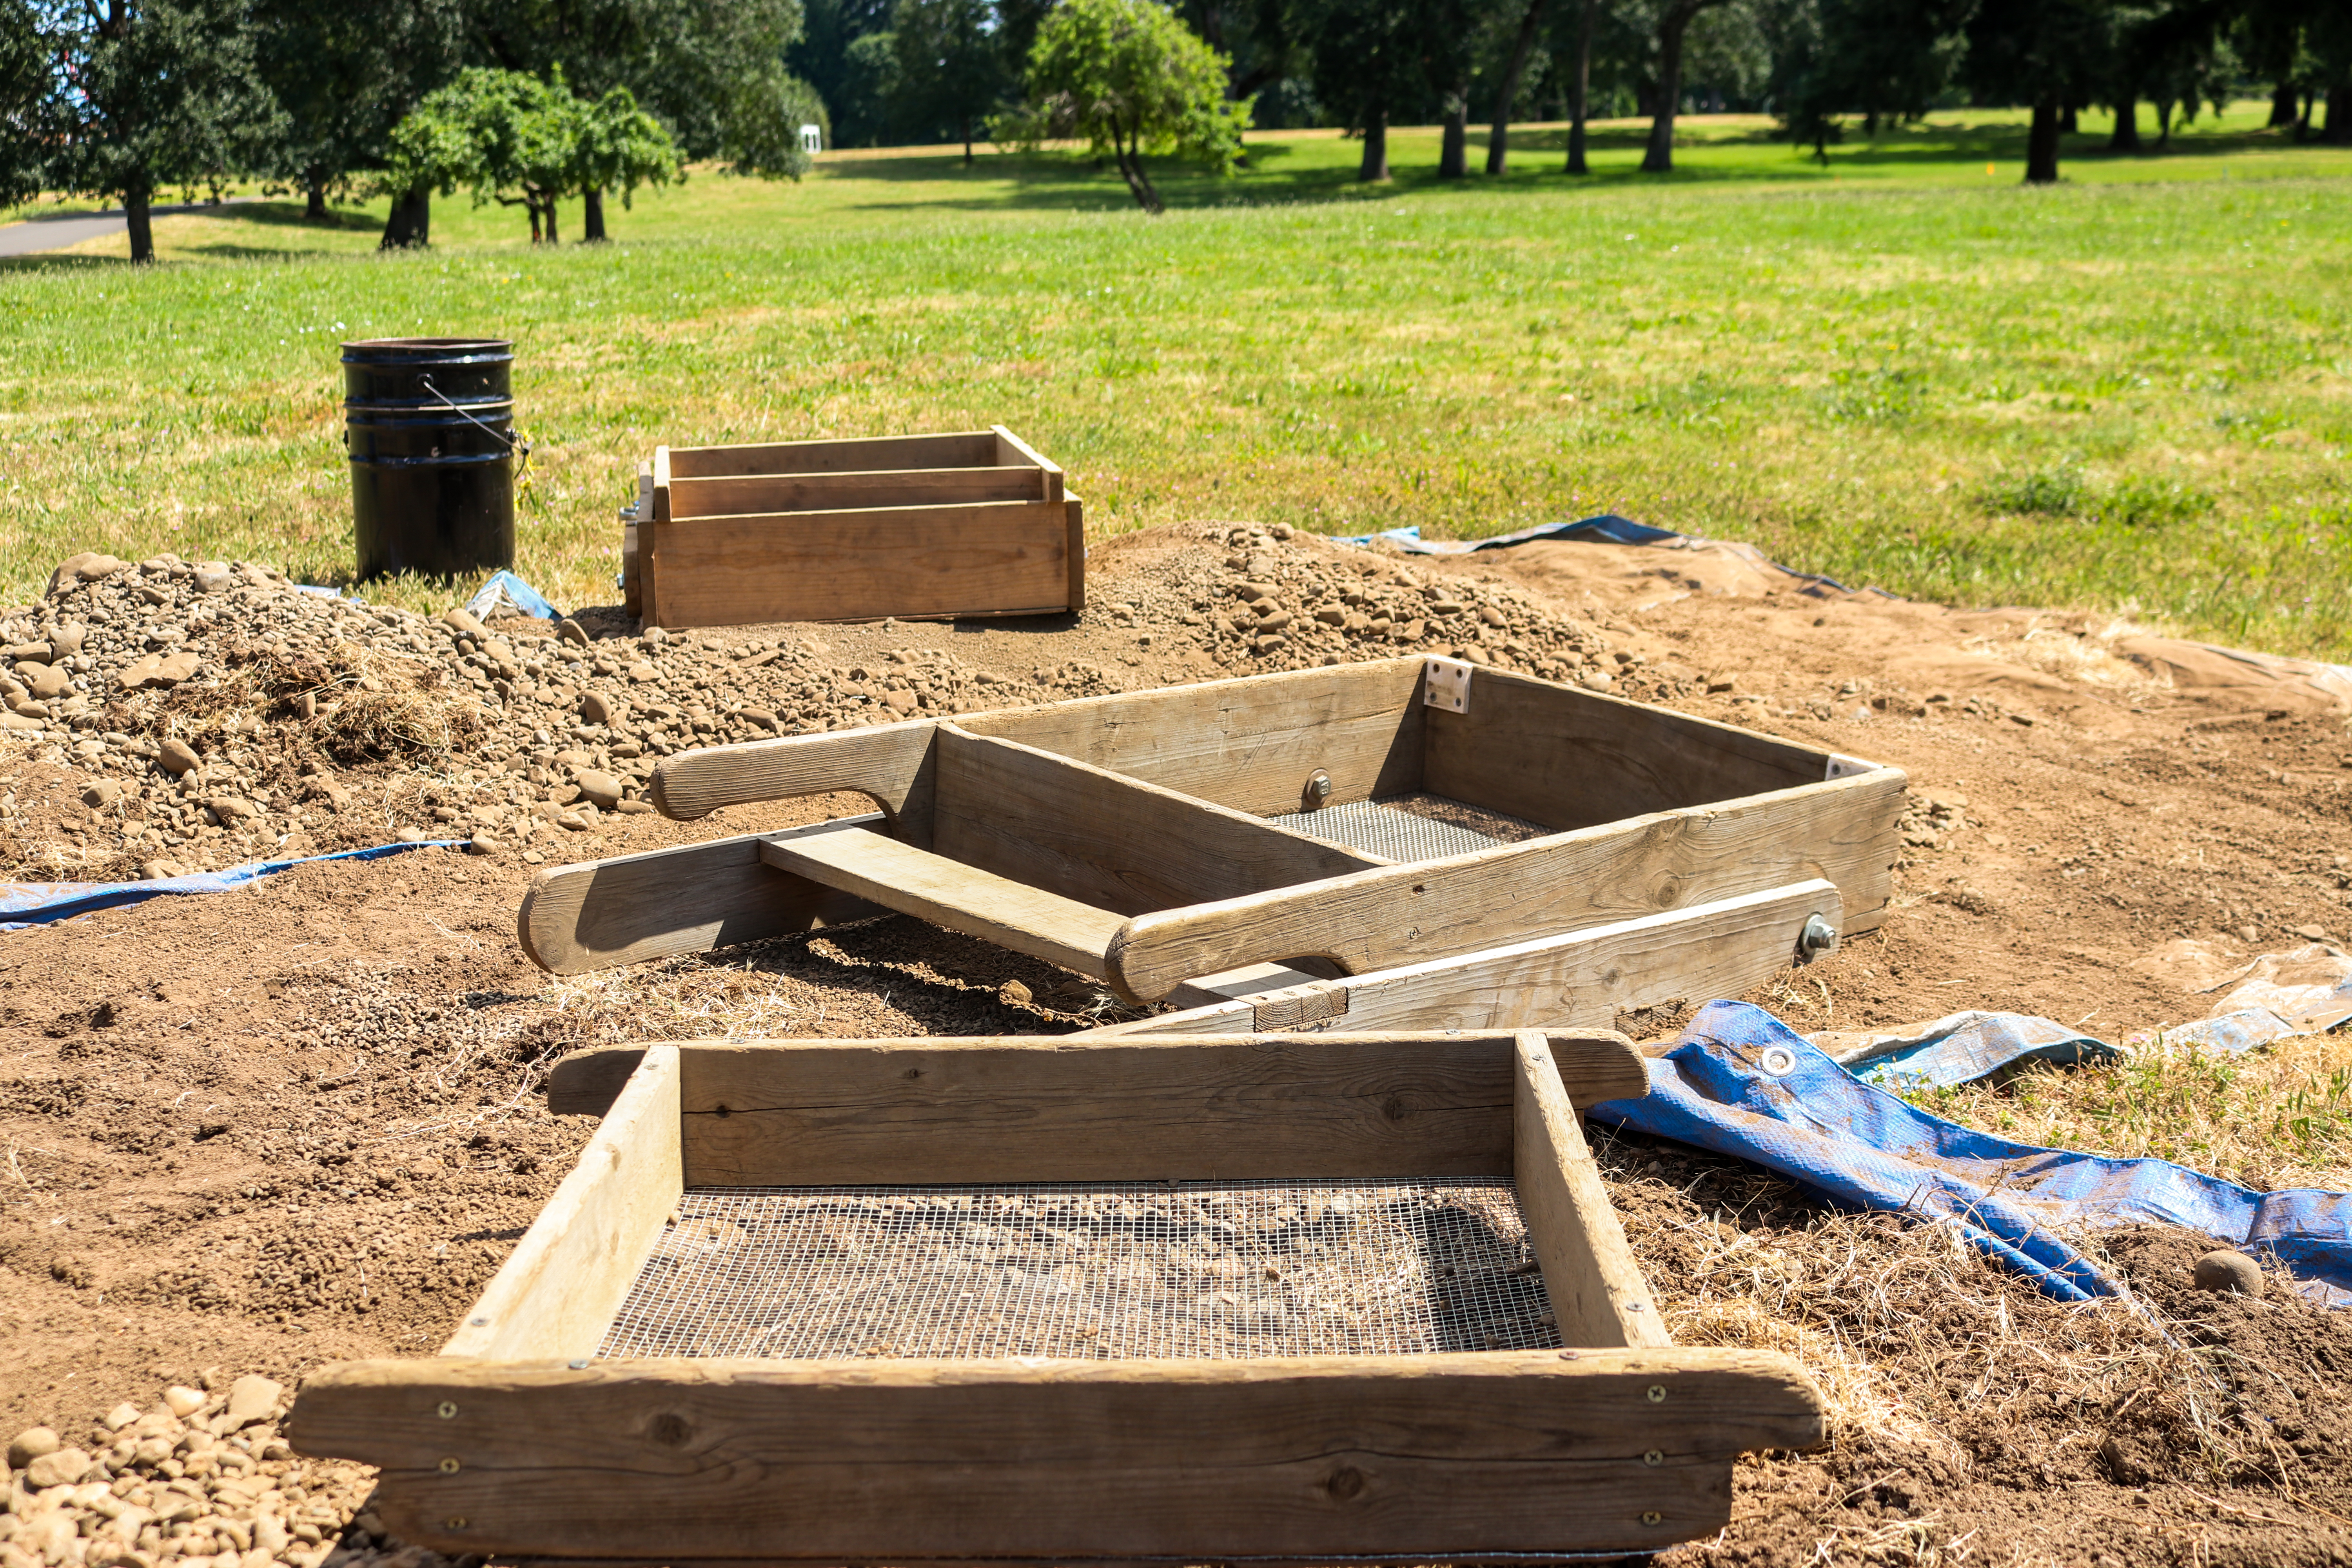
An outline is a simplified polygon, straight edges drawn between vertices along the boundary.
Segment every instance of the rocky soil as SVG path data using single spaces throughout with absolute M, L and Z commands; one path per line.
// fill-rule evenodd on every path
M 152 879 L 401 839 L 457 841 L 537 864 L 610 816 L 649 812 L 640 794 L 661 757 L 695 746 L 1095 694 L 1131 683 L 1084 659 L 1054 659 L 1011 671 L 980 668 L 947 650 L 898 645 L 845 662 L 825 635 L 748 627 L 677 636 L 593 612 L 554 624 L 512 616 L 486 627 L 460 608 L 434 618 L 316 593 L 252 563 L 125 562 L 87 553 L 60 564 L 45 602 L 0 619 L 0 724 L 31 742 L 28 754 L 91 774 L 55 840 L 0 844 L 18 874 L 84 880 Z M 1194 530 L 1172 560 L 1089 616 L 1159 663 L 1179 651 L 1235 674 L 1289 668 L 1385 652 L 1428 649 L 1609 689 L 1619 668 L 1599 631 L 1503 584 L 1426 580 L 1408 563 L 1296 540 L 1282 527 Z M 0 821 L 27 803 L 0 797 Z

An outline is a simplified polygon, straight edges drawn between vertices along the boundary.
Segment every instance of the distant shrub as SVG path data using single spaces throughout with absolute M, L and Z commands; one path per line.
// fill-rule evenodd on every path
M 2018 475 L 2006 475 L 1994 480 L 1981 494 L 1982 504 L 1990 511 L 2011 514 L 2072 516 L 2083 510 L 2089 487 L 2081 473 L 2070 466 Z
M 2107 485 L 2095 484 L 2072 465 L 2004 476 L 1987 486 L 1979 498 L 1987 510 L 2000 514 L 2078 517 L 2135 528 L 2154 528 L 2191 521 L 2212 512 L 2217 502 L 2211 494 L 2172 479 L 2134 475 Z

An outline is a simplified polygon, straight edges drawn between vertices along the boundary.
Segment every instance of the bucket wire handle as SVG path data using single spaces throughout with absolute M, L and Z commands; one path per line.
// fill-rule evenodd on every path
M 533 486 L 530 466 L 531 446 L 526 433 L 518 429 L 512 437 L 500 433 L 450 399 L 436 386 L 428 372 L 419 376 L 420 385 L 440 403 L 505 445 L 510 456 L 520 450 L 521 461 L 517 476 L 519 489 L 527 495 Z

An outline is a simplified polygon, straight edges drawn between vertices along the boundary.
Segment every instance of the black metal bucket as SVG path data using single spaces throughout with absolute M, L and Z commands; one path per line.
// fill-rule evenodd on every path
M 346 342 L 341 347 L 346 383 L 346 443 L 352 473 L 358 573 L 362 580 L 404 572 L 443 579 L 513 566 L 514 548 L 513 488 L 519 445 L 513 432 L 509 342 L 490 340 L 417 339 Z

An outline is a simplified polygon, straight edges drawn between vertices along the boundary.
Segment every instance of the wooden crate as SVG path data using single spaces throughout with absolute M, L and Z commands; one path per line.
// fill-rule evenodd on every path
M 437 1358 L 334 1363 L 306 1379 L 289 1421 L 297 1449 L 381 1467 L 375 1509 L 401 1539 L 443 1552 L 673 1563 L 687 1561 L 1436 1561 L 1654 1549 L 1722 1527 L 1739 1453 L 1816 1446 L 1824 1429 L 1820 1391 L 1793 1360 L 1770 1352 L 1674 1347 L 1589 1156 L 1577 1108 L 1646 1091 L 1643 1062 L 1622 1036 L 1529 1033 L 1450 1037 L 1360 1035 L 1133 1040 L 835 1040 L 647 1047 L 617 1096 L 557 1067 L 558 1105 L 610 1110 L 599 1133 Z M 1373 1182 L 1505 1184 L 1546 1306 L 1497 1349 L 1187 1359 L 1051 1355 L 605 1359 L 617 1315 L 680 1254 L 742 1240 L 679 1227 L 682 1196 L 813 1186 L 827 1213 L 918 1189 L 1050 1182 L 1170 1192 L 1270 1179 L 1307 1186 Z M 1125 1311 L 1137 1275 L 1068 1266 L 1054 1277 L 1070 1313 Z M 1416 1282 L 1431 1321 L 1529 1264 L 1452 1281 L 1433 1247 Z M 920 1251 L 949 1270 L 994 1269 L 961 1225 Z M 1315 1246 L 1293 1244 L 1300 1313 L 1314 1310 Z M 787 1328 L 824 1303 L 808 1293 L 767 1309 Z M 944 1304 L 940 1321 L 982 1310 Z
M 1357 1028 L 1608 1025 L 1617 1009 L 1742 993 L 1801 956 L 1803 934 L 1873 929 L 1885 909 L 1906 783 L 1903 773 L 1712 721 L 1513 673 L 1410 658 L 709 749 L 674 756 L 656 771 L 650 796 L 672 818 L 692 821 L 725 805 L 835 791 L 865 792 L 881 814 L 547 870 L 535 879 L 520 913 L 522 945 L 541 966 L 562 974 L 780 935 L 896 909 L 1102 979 L 1131 1000 L 1219 1008 L 1200 1029 L 1271 1028 L 1347 1016 Z M 1386 855 L 1336 841 L 1323 826 L 1399 799 L 1482 813 L 1530 837 L 1467 839 L 1465 853 Z
M 1063 471 L 1001 426 L 989 430 L 896 437 L 689 448 L 659 447 L 641 479 L 636 520 L 624 530 L 624 591 L 628 609 L 647 624 L 678 628 L 776 622 L 1035 615 L 1075 612 L 1085 605 L 1082 503 L 1066 490 Z

